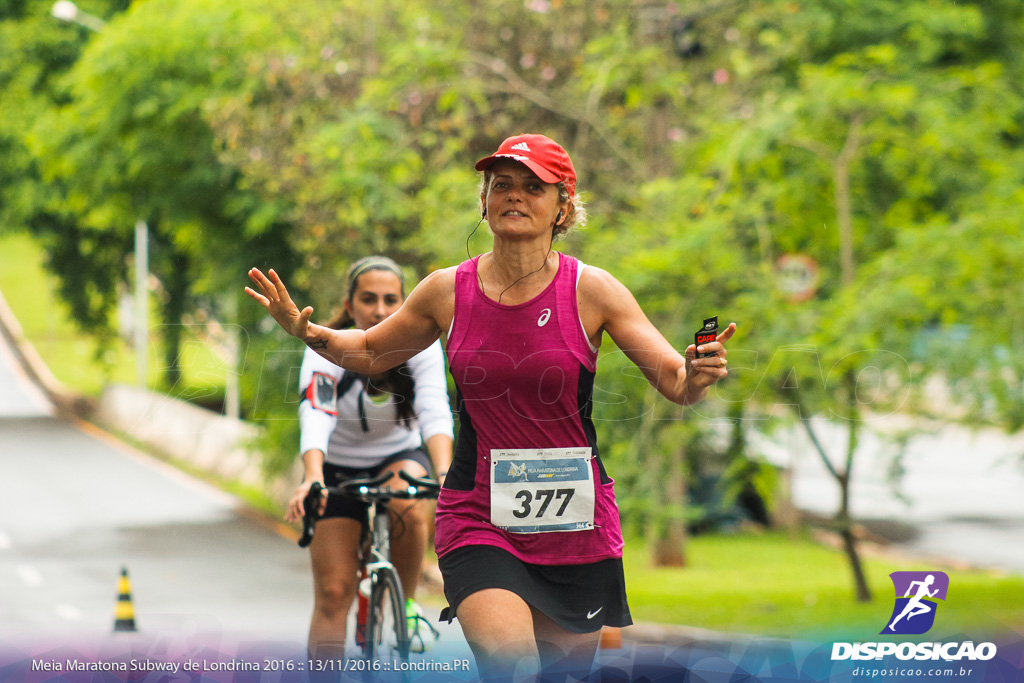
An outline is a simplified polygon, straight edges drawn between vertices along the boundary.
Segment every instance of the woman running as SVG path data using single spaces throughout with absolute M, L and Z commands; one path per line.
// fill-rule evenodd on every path
M 593 383 L 600 340 L 607 333 L 661 394 L 677 404 L 690 405 L 704 399 L 710 386 L 727 375 L 725 346 L 737 328 L 732 323 L 713 341 L 679 354 L 648 320 L 628 289 L 607 272 L 552 250 L 552 241 L 586 218 L 576 191 L 577 176 L 567 152 L 548 137 L 528 134 L 505 139 L 496 152 L 475 164 L 483 174 L 479 206 L 495 238 L 493 251 L 426 277 L 393 316 L 369 330 L 335 331 L 309 323 L 312 308 L 298 309 L 273 269 L 266 276 L 255 267 L 248 273 L 259 291 L 245 288 L 286 330 L 323 355 L 362 373 L 381 372 L 445 336 L 449 367 L 458 390 L 460 433 L 453 463 L 437 505 L 435 542 L 449 603 L 448 616 L 458 618 L 484 676 L 551 667 L 566 658 L 586 673 L 594 659 L 601 627 L 630 625 L 621 561 L 623 545 L 612 482 L 600 460 L 591 414 Z
M 453 428 L 441 345 L 437 343 L 390 370 L 367 375 L 345 370 L 307 348 L 299 377 L 303 397 L 299 408 L 301 431 L 301 451 L 306 475 L 289 502 L 287 520 L 299 521 L 304 513 L 303 501 L 313 481 L 331 487 L 351 479 L 374 477 L 388 470 L 424 478 L 432 468 L 443 482 L 452 458 Z M 316 599 L 308 638 L 311 656 L 334 658 L 343 653 L 347 617 L 357 588 L 358 556 L 362 528 L 368 521 L 368 504 L 339 496 L 328 496 L 310 548 Z M 406 596 L 411 648 L 422 653 L 437 637 L 414 600 L 429 536 L 430 506 L 423 501 L 397 499 L 390 502 L 392 558 Z M 347 272 L 344 308 L 326 328 L 369 330 L 401 307 L 404 296 L 404 275 L 396 263 L 387 257 L 373 256 L 358 260 Z M 403 486 L 397 476 L 388 485 Z

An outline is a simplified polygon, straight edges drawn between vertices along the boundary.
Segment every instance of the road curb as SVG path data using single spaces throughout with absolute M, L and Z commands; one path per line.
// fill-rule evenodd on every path
M 54 376 L 45 362 L 25 335 L 23 329 L 0 290 L 0 332 L 7 340 L 18 362 L 33 381 L 40 387 L 59 413 L 85 418 L 90 414 L 94 406 L 93 400 L 70 389 Z

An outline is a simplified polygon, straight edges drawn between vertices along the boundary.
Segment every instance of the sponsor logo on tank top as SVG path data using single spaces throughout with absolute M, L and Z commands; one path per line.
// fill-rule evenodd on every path
M 542 327 L 546 325 L 550 318 L 552 309 L 548 308 L 543 309 L 540 317 L 537 322 L 538 327 Z

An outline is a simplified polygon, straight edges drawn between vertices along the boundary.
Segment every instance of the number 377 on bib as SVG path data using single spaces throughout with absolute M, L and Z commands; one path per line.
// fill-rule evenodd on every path
M 492 449 L 491 454 L 491 523 L 504 530 L 515 533 L 569 532 L 594 528 L 595 486 L 591 462 L 592 458 L 591 449 L 582 447 L 547 449 Z

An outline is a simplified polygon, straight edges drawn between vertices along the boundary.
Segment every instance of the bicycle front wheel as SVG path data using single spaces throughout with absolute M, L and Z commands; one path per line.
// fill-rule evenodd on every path
M 397 576 L 393 569 L 384 567 L 375 571 L 373 585 L 371 592 L 366 628 L 367 644 L 365 651 L 370 660 L 407 661 L 410 647 L 404 594 Z

